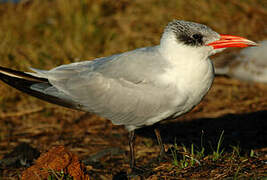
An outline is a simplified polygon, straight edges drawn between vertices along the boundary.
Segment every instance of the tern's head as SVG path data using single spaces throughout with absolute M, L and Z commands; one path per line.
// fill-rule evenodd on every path
M 197 23 L 186 21 L 178 20 L 174 20 L 168 24 L 165 29 L 163 36 L 160 43 L 169 48 L 176 46 L 180 48 L 184 48 L 190 50 L 190 52 L 197 52 L 202 54 L 206 56 L 209 56 L 228 47 L 241 47 L 254 46 L 257 44 L 242 37 L 227 35 L 221 35 L 214 31 L 210 28 L 205 25 Z

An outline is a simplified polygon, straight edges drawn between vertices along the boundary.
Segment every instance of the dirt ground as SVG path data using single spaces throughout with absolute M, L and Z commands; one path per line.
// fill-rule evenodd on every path
M 94 24 L 97 28 L 93 30 L 89 28 L 87 34 L 93 33 L 92 37 L 72 37 L 73 33 L 84 33 L 80 26 L 79 31 L 67 23 L 74 23 L 69 21 L 59 13 L 73 14 L 72 10 L 65 6 L 56 6 L 55 10 L 47 9 L 46 13 L 40 9 L 36 8 L 36 4 L 28 4 L 17 8 L 12 5 L 0 5 L 0 36 L 4 39 L 0 44 L 0 65 L 25 70 L 27 66 L 50 68 L 63 63 L 73 62 L 82 59 L 88 59 L 98 56 L 105 56 L 117 52 L 158 43 L 160 32 L 164 26 L 157 26 L 157 22 L 163 24 L 176 17 L 211 24 L 216 30 L 244 36 L 256 41 L 267 38 L 265 22 L 267 13 L 266 5 L 258 1 L 243 1 L 239 4 L 234 1 L 224 6 L 225 1 L 214 1 L 217 6 L 222 8 L 224 18 L 220 19 L 220 14 L 215 12 L 200 17 L 198 12 L 191 12 L 186 16 L 186 10 L 181 11 L 181 7 L 186 9 L 186 5 L 180 1 L 180 6 L 168 11 L 162 7 L 163 1 L 157 2 L 152 0 L 148 0 L 152 8 L 145 14 L 147 7 L 139 1 L 132 3 L 120 0 L 118 4 L 113 3 L 110 10 L 108 1 L 102 1 L 97 3 L 84 1 L 88 11 L 92 10 L 97 21 L 88 20 L 90 24 Z M 267 176 L 267 84 L 243 82 L 225 77 L 216 77 L 213 86 L 203 101 L 190 112 L 176 119 L 166 121 L 153 126 L 142 128 L 136 132 L 136 156 L 138 165 L 147 169 L 146 179 L 197 179 L 250 178 L 259 179 Z M 123 126 L 114 126 L 110 121 L 89 113 L 75 111 L 46 103 L 21 93 L 0 82 L 0 159 L 2 159 L 20 143 L 27 143 L 42 153 L 47 151 L 56 145 L 62 145 L 77 156 L 85 165 L 87 173 L 91 179 L 125 179 L 129 169 L 129 160 L 128 133 Z M 185 154 L 192 155 L 190 149 L 193 143 L 196 151 L 201 147 L 205 148 L 204 156 L 198 159 L 199 163 L 183 166 L 174 164 L 173 146 L 178 144 L 178 161 L 182 163 Z M 171 160 L 159 163 L 157 157 L 160 150 L 153 132 L 155 126 L 159 128 Z M 18 179 L 23 171 L 28 167 L 0 167 L 0 179 Z M 217 160 L 212 160 L 220 135 L 224 130 L 222 146 L 223 152 Z M 198 4 L 192 1 L 188 2 L 195 9 L 199 8 L 202 14 L 206 13 L 205 8 L 217 9 L 208 3 Z M 57 21 L 50 20 L 52 24 L 35 24 L 42 21 L 42 13 L 46 16 L 55 16 Z M 32 23 L 25 21 L 25 27 L 23 23 L 23 18 L 17 20 L 12 14 L 12 9 L 19 14 L 28 18 Z M 52 3 L 65 4 L 61 0 L 44 3 L 44 7 L 49 8 Z M 65 32 L 68 36 L 63 38 L 64 28 L 70 30 Z M 247 26 L 247 22 L 254 22 L 255 26 Z M 84 42 L 78 38 L 84 38 L 93 43 Z M 230 23 L 241 22 L 233 28 Z M 72 20 L 79 25 L 76 15 Z M 151 15 L 159 21 L 151 21 Z M 111 34 L 117 31 L 123 36 Z M 72 4 L 74 9 L 79 8 L 77 4 Z M 37 14 L 34 18 L 30 16 L 32 12 Z M 58 28 L 51 33 L 49 28 Z M 59 22 L 65 22 L 63 28 Z M 56 43 L 49 47 L 54 39 Z M 4 18 L 9 18 L 10 22 L 5 21 Z M 174 1 L 166 6 L 171 7 Z M 142 32 L 143 26 L 148 28 Z M 218 24 L 217 19 L 224 23 Z M 14 35 L 12 39 L 8 34 Z M 184 152 L 184 146 L 188 151 Z M 230 15 L 236 13 L 235 17 Z M 102 9 L 107 10 L 102 13 Z M 185 161 L 190 162 L 190 158 Z
M 239 146 L 242 156 L 247 157 L 250 151 L 254 150 L 258 156 L 253 158 L 249 158 L 242 169 L 248 177 L 262 177 L 266 168 L 267 153 L 266 144 L 267 135 L 266 131 L 267 125 L 267 103 L 266 99 L 267 85 L 261 84 L 253 84 L 245 83 L 223 77 L 217 77 L 211 90 L 202 102 L 191 112 L 177 119 L 164 122 L 159 126 L 164 142 L 170 146 L 176 142 L 180 147 L 182 143 L 188 148 L 192 143 L 200 147 L 201 134 L 203 133 L 205 152 L 208 156 L 213 151 L 211 147 L 215 149 L 222 130 L 224 130 L 224 134 L 223 147 L 227 156 L 236 160 L 231 154 L 233 151 L 231 146 Z M 90 176 L 94 179 L 110 179 L 116 175 L 125 173 L 129 170 L 128 159 L 128 135 L 126 130 L 121 126 L 115 126 L 109 121 L 87 113 L 79 112 L 51 105 L 50 107 L 37 106 L 31 107 L 27 106 L 25 109 L 15 113 L 7 113 L 1 116 L 1 132 L 4 136 L 1 141 L 0 148 L 0 152 L 1 156 L 9 152 L 20 142 L 25 142 L 36 148 L 41 152 L 45 152 L 55 145 L 63 145 L 70 151 L 76 154 L 81 160 L 88 161 L 87 169 Z M 171 161 L 163 163 L 157 163 L 156 159 L 159 152 L 159 148 L 155 137 L 153 133 L 153 127 L 147 127 L 137 131 L 136 145 L 138 165 L 151 168 L 154 172 L 147 177 L 175 178 L 204 177 L 216 178 L 216 174 L 221 174 L 225 177 L 232 177 L 236 171 L 235 164 L 233 170 L 228 169 L 232 162 L 208 162 L 208 160 L 203 160 L 203 166 L 195 166 L 188 168 L 176 170 Z M 3 177 L 16 177 L 26 168 L 12 168 L 2 170 Z M 96 159 L 96 161 L 90 162 L 92 156 L 105 150 L 109 151 L 104 156 Z M 251 168 L 254 163 L 256 168 Z

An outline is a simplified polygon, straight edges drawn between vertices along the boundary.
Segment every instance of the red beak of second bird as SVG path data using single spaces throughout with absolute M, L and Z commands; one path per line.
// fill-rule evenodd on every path
M 215 49 L 231 47 L 243 47 L 254 46 L 258 45 L 254 42 L 249 40 L 242 37 L 230 35 L 224 35 L 220 34 L 221 38 L 218 40 L 208 44 L 206 45 L 211 46 Z

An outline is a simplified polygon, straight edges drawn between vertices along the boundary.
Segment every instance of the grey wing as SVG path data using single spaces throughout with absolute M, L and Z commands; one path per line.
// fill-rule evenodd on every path
M 51 84 L 59 90 L 63 92 L 75 102 L 81 105 L 81 109 L 92 112 L 109 119 L 115 124 L 139 126 L 146 124 L 146 120 L 152 119 L 157 117 L 162 119 L 162 115 L 167 117 L 173 114 L 175 110 L 173 108 L 171 103 L 172 101 L 172 91 L 171 87 L 163 87 L 159 85 L 155 79 L 157 74 L 164 71 L 164 64 L 162 64 L 157 53 L 153 52 L 155 49 L 149 49 L 145 48 L 130 52 L 105 58 L 101 58 L 90 62 L 90 61 L 61 66 L 46 72 L 37 71 L 48 79 Z
M 67 90 L 70 95 L 77 102 L 82 105 L 84 110 L 88 111 L 93 112 L 111 120 L 114 124 L 133 125 L 137 126 L 139 125 L 143 125 L 145 121 L 154 117 L 158 116 L 162 113 L 169 109 L 168 104 L 170 101 L 166 93 L 166 89 L 156 88 L 144 83 L 139 83 L 137 84 L 121 79 L 120 80 L 116 79 L 107 78 L 99 73 L 92 73 L 89 75 L 77 77 L 71 79 L 66 83 L 62 89 Z

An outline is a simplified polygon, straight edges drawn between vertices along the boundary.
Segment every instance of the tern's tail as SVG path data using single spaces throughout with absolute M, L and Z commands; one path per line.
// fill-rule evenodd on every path
M 0 66 L 0 80 L 9 85 L 17 89 L 30 95 L 46 101 L 55 104 L 70 108 L 77 109 L 77 104 L 72 101 L 66 96 L 60 92 L 54 87 L 51 85 L 47 79 L 34 76 L 23 72 L 10 69 L 6 68 Z

